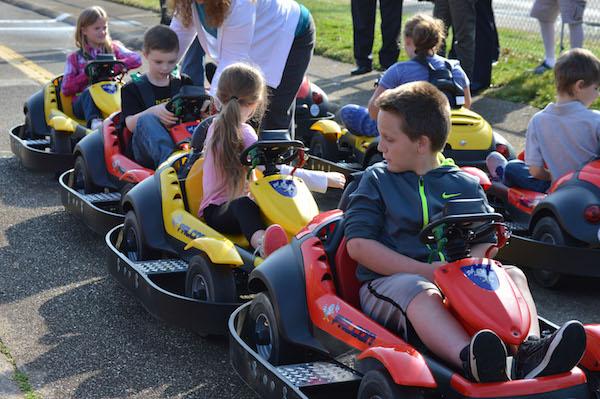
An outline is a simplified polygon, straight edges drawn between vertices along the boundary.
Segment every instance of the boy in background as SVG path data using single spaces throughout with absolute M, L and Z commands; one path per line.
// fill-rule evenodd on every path
M 525 149 L 525 162 L 518 160 L 507 162 L 503 156 L 496 152 L 490 153 L 486 161 L 489 170 L 493 177 L 500 179 L 508 186 L 514 186 L 545 193 L 552 183 L 562 176 L 578 169 L 587 162 L 600 154 L 600 112 L 588 109 L 598 96 L 598 88 L 600 84 L 600 60 L 590 51 L 583 49 L 574 49 L 566 52 L 557 60 L 555 67 L 555 82 L 557 93 L 557 102 L 549 104 L 541 111 L 534 115 L 527 127 Z

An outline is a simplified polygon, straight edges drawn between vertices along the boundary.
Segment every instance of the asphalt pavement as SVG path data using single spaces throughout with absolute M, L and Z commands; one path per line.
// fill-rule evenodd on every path
M 22 103 L 41 86 L 0 58 L 0 139 L 0 338 L 15 359 L 18 368 L 28 376 L 36 393 L 43 399 L 60 398 L 254 398 L 230 367 L 226 339 L 205 339 L 153 319 L 137 302 L 108 275 L 105 269 L 106 248 L 102 237 L 96 236 L 65 211 L 60 202 L 57 182 L 49 175 L 32 173 L 24 169 L 12 155 L 6 133 L 9 128 L 23 122 Z M 65 55 L 73 46 L 72 35 L 74 18 L 81 9 L 93 4 L 101 5 L 109 12 L 112 36 L 138 50 L 143 32 L 160 19 L 154 13 L 101 0 L 46 0 L 42 2 L 19 0 L 0 0 L 0 45 L 11 48 L 54 74 L 60 74 L 64 66 Z M 541 313 L 558 323 L 574 317 L 587 322 L 598 322 L 597 281 L 579 279 L 560 291 L 553 292 L 532 287 Z M 354 103 L 365 104 L 371 94 L 375 73 L 357 77 L 348 76 L 352 66 L 315 56 L 309 70 L 309 76 L 339 104 Z M 485 98 L 477 98 L 473 107 L 518 148 L 522 146 L 526 124 L 536 108 Z M 16 397 L 11 368 L 0 354 L 0 398 Z

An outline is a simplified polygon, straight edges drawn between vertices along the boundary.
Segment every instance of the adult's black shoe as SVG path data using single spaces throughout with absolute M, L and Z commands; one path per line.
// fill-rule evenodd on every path
M 370 66 L 358 66 L 358 67 L 354 69 L 349 73 L 353 76 L 355 76 L 362 75 L 368 73 L 372 71 L 372 67 Z

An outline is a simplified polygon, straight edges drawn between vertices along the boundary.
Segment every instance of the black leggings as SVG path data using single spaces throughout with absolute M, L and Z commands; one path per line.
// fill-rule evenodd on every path
M 295 38 L 290 49 L 280 83 L 277 88 L 268 87 L 268 107 L 262 120 L 261 125 L 261 129 L 290 129 L 295 105 L 295 98 L 309 65 L 312 55 L 315 43 L 315 27 L 311 16 L 310 24 L 305 33 L 300 36 Z
M 260 210 L 256 203 L 249 197 L 246 196 L 237 198 L 230 202 L 227 208 L 225 204 L 219 205 L 212 204 L 203 209 L 203 215 L 208 225 L 221 233 L 230 234 L 236 234 L 243 233 L 250 244 L 252 235 L 259 230 L 263 230 L 265 227 L 260 215 Z

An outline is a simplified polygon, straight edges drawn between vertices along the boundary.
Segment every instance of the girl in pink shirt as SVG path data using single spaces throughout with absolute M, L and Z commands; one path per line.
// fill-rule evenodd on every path
M 265 229 L 258 205 L 250 198 L 246 178 L 247 169 L 239 162 L 240 154 L 258 139 L 255 130 L 245 122 L 256 113 L 260 115 L 264 109 L 267 96 L 265 81 L 260 72 L 247 64 L 235 63 L 224 69 L 218 83 L 217 98 L 222 105 L 220 113 L 208 129 L 204 151 L 203 186 L 203 197 L 199 210 L 199 215 L 204 217 L 207 224 L 218 231 L 228 234 L 236 234 L 243 233 L 252 247 L 260 251 L 261 256 L 267 256 L 274 250 L 287 243 L 287 235 L 280 225 L 274 224 Z M 303 171 L 302 177 L 313 182 L 309 186 L 324 186 L 343 187 L 345 180 L 342 174 L 308 171 Z M 282 173 L 286 173 L 286 166 L 282 165 Z
M 106 53 L 114 54 L 116 59 L 122 61 L 126 66 L 128 70 L 137 68 L 142 64 L 140 54 L 129 50 L 119 42 L 111 40 L 108 30 L 108 17 L 104 9 L 98 6 L 93 6 L 83 10 L 78 17 L 75 33 L 75 42 L 78 50 L 68 55 L 61 85 L 61 92 L 68 96 L 76 96 L 73 100 L 73 114 L 80 119 L 85 119 L 88 125 L 94 128 L 101 122 L 102 114 L 94 103 L 90 93 L 87 89 L 89 78 L 85 73 L 85 68 L 88 62 L 95 59 L 99 54 Z

